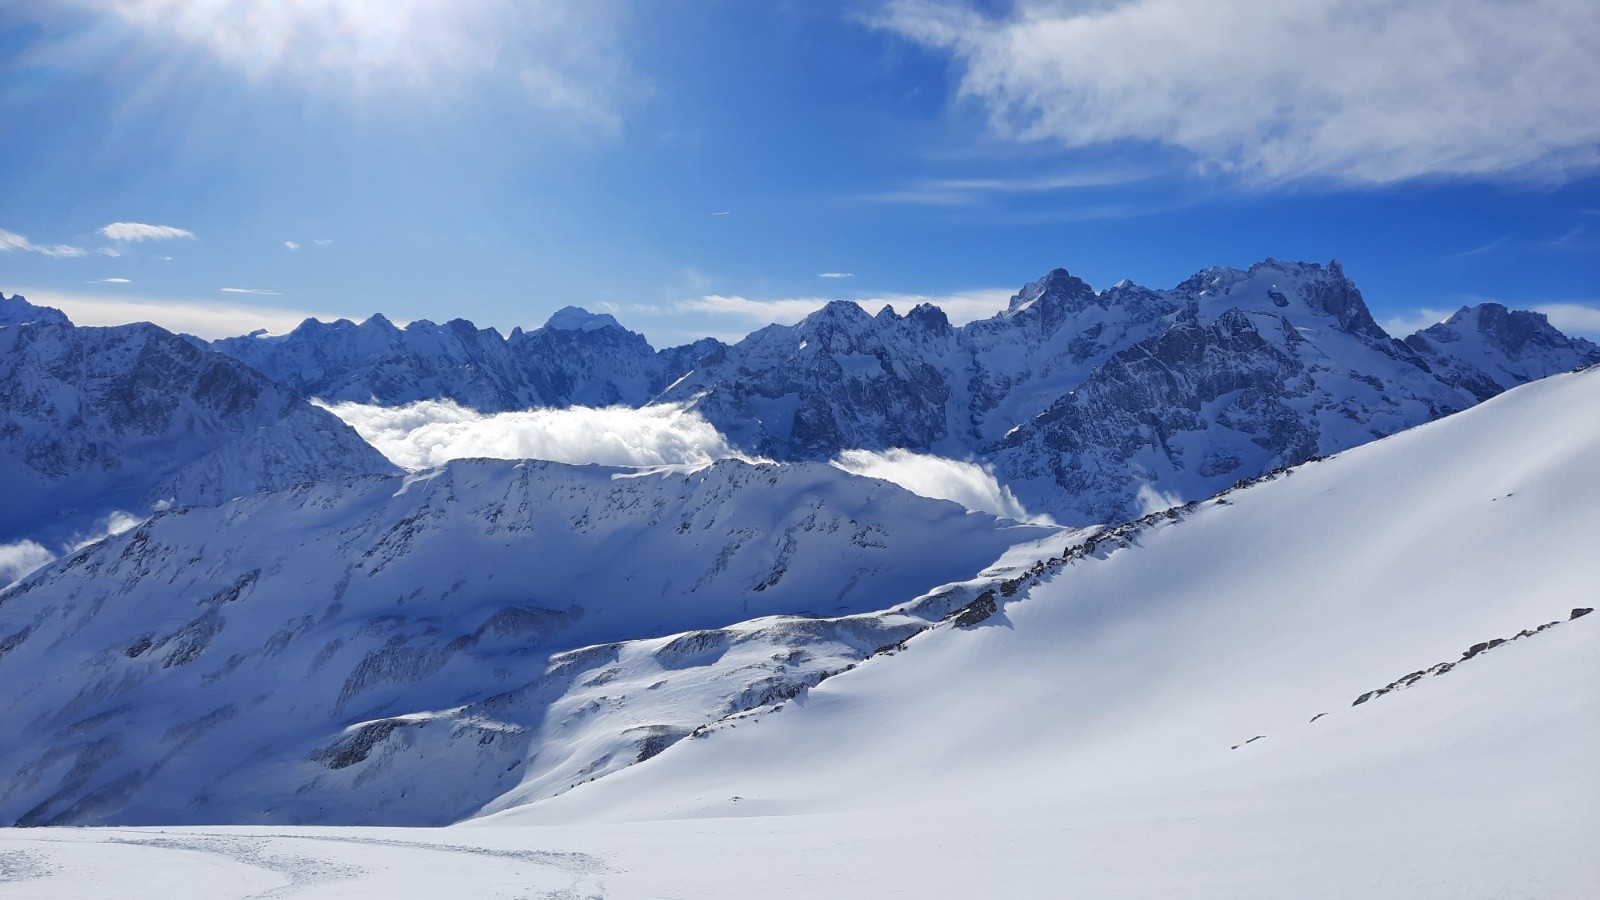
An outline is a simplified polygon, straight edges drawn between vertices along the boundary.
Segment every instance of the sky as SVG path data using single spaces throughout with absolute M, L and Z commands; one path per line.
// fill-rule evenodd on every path
M 824 3 L 709 0 L 35 0 L 0 7 L 0 291 L 63 308 L 83 325 L 145 320 L 209 337 L 288 328 L 306 316 L 465 319 L 502 329 L 536 326 L 567 304 L 608 312 L 661 347 L 708 335 L 733 339 L 771 321 L 792 321 L 829 299 L 942 304 L 959 321 L 995 313 L 1022 284 L 1060 266 L 1102 288 L 1124 279 L 1165 288 L 1210 265 L 1246 266 L 1265 257 L 1341 262 L 1390 330 L 1410 331 L 1485 299 L 1546 311 L 1560 328 L 1600 338 L 1600 53 L 1600 18 L 1584 0 L 942 0 L 844 0 Z

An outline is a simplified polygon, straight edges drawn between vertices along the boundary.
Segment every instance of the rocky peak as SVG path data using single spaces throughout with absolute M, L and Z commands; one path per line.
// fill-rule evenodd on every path
M 71 325 L 69 318 L 59 309 L 31 304 L 20 294 L 9 297 L 0 292 L 0 326 L 30 323 L 54 325 Z
M 590 332 L 605 328 L 622 328 L 615 318 L 608 314 L 596 314 L 575 306 L 567 306 L 552 314 L 543 327 L 552 330 Z
M 1009 302 L 1007 315 L 1016 315 L 1030 309 L 1037 309 L 1044 319 L 1053 321 L 1074 312 L 1080 311 L 1095 301 L 1096 295 L 1092 287 L 1063 268 L 1056 268 L 1043 277 L 1026 285 Z

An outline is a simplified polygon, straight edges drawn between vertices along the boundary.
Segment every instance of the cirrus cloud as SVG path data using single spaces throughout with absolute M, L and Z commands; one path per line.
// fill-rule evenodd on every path
M 81 248 L 63 244 L 45 245 L 35 244 L 26 236 L 0 228 L 0 253 L 15 251 L 31 252 L 55 258 L 73 258 L 85 256 L 86 251 Z
M 1589 0 L 1530 0 L 1513 6 L 1499 0 L 1113 0 L 1088 3 L 1018 0 L 998 16 L 952 0 L 893 0 L 875 21 L 882 27 L 950 55 L 960 65 L 960 96 L 980 103 L 1001 135 L 1024 140 L 1049 140 L 1076 147 L 1130 140 L 1177 146 L 1193 154 L 1202 167 L 1232 172 L 1258 185 L 1312 179 L 1377 185 L 1425 176 L 1489 176 L 1558 181 L 1600 168 L 1600 19 Z
M 98 233 L 111 240 L 123 242 L 138 242 L 150 240 L 195 239 L 195 235 L 189 230 L 172 226 L 130 222 L 115 222 L 98 229 Z

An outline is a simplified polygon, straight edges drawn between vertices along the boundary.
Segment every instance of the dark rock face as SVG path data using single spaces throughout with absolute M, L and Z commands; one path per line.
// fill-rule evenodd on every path
M 393 466 L 335 417 L 309 405 L 237 361 L 199 347 L 154 325 L 138 324 L 108 328 L 77 328 L 54 309 L 42 313 L 19 299 L 0 299 L 0 364 L 0 478 L 10 491 L 0 515 L 0 543 L 26 533 L 49 532 L 52 521 L 79 528 L 111 509 L 148 511 L 150 502 L 208 502 L 321 478 L 394 472 Z

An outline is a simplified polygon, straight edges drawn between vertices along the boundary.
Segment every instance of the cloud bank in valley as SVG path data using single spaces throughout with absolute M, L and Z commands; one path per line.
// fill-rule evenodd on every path
M 544 409 L 485 414 L 447 400 L 429 400 L 393 407 L 356 403 L 318 404 L 343 420 L 394 463 L 409 470 L 427 469 L 460 458 L 543 459 L 564 463 L 626 466 L 703 465 L 725 458 L 753 459 L 731 446 L 723 435 L 698 413 L 678 405 L 655 405 L 637 409 L 627 407 Z M 999 483 L 991 470 L 978 464 L 897 449 L 883 451 L 847 450 L 831 464 L 850 474 L 887 480 L 917 495 L 954 501 L 968 508 L 1022 521 L 1047 521 L 1030 513 L 1009 489 Z
M 891 449 L 885 451 L 845 450 L 831 464 L 848 473 L 890 481 L 920 496 L 954 501 L 968 508 L 1022 521 L 1048 521 L 1048 517 L 1036 516 L 1028 512 L 1008 487 L 1000 484 L 988 466 L 900 449 Z
M 427 400 L 396 408 L 354 403 L 323 405 L 396 464 L 412 470 L 433 467 L 453 459 L 480 457 L 511 459 L 535 458 L 567 463 L 636 466 L 706 464 L 722 458 L 744 457 L 729 445 L 721 433 L 700 415 L 676 405 L 659 405 L 636 409 L 626 407 L 545 409 L 486 414 L 450 402 Z

